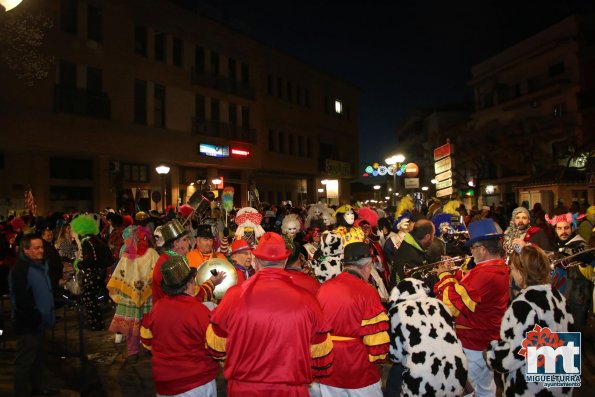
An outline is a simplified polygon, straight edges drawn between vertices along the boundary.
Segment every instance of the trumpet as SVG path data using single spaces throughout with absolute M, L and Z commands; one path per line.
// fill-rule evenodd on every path
M 568 269 L 569 268 L 578 266 L 585 261 L 568 261 L 574 258 L 578 257 L 587 253 L 595 251 L 595 248 L 589 248 L 580 251 L 574 254 L 570 255 L 557 259 L 552 259 L 550 264 L 552 271 L 557 267 L 564 269 Z
M 465 262 L 472 257 L 468 256 L 458 256 L 456 257 L 448 258 L 438 261 L 426 264 L 421 265 L 416 267 L 410 268 L 405 267 L 404 272 L 406 277 L 410 277 L 415 274 L 420 273 L 421 277 L 436 273 L 436 267 L 440 264 L 446 262 L 457 263 L 461 262 L 462 264 L 454 267 L 450 270 L 455 270 L 460 269 Z

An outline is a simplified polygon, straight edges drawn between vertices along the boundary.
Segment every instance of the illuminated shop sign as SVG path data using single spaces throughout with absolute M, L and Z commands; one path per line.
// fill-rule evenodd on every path
M 219 146 L 208 144 L 199 144 L 199 153 L 203 155 L 214 157 L 222 157 L 222 158 L 230 156 L 230 150 L 229 146 Z
M 231 150 L 231 154 L 235 156 L 239 156 L 244 157 L 249 156 L 250 152 L 246 150 L 233 148 Z

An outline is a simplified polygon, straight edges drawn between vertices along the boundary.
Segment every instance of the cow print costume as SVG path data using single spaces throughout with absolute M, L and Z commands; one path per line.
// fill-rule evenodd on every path
M 463 394 L 467 379 L 467 360 L 460 342 L 456 336 L 453 317 L 444 303 L 437 299 L 428 296 L 430 290 L 421 280 L 406 278 L 393 288 L 389 301 L 390 329 L 390 360 L 404 365 L 403 380 L 401 386 L 401 396 L 459 396 Z
M 570 396 L 573 388 L 545 388 L 542 383 L 530 382 L 525 382 L 526 362 L 525 357 L 518 354 L 527 332 L 532 331 L 536 324 L 542 327 L 549 327 L 552 332 L 567 332 L 569 327 L 573 322 L 573 316 L 567 312 L 565 297 L 549 284 L 529 286 L 517 296 L 505 313 L 500 330 L 501 341 L 492 341 L 488 347 L 487 354 L 487 363 L 494 371 L 504 374 L 504 397 L 511 396 Z
M 314 270 L 317 279 L 321 283 L 339 275 L 342 270 L 343 246 L 341 236 L 331 231 L 324 231 L 321 236 L 320 251 L 312 262 L 312 266 Z

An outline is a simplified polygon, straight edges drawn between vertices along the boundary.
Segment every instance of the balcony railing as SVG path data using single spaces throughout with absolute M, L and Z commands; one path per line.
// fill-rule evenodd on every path
M 222 76 L 207 72 L 194 70 L 192 73 L 191 80 L 192 84 L 200 85 L 219 90 L 231 94 L 246 98 L 251 100 L 255 99 L 255 91 L 253 87 L 236 80 L 232 80 Z
M 97 93 L 78 88 L 56 85 L 54 91 L 54 112 L 69 113 L 82 116 L 105 119 L 109 119 L 111 114 L 111 104 L 108 95 L 104 93 Z
M 253 129 L 247 129 L 242 127 L 216 121 L 200 119 L 201 118 L 193 118 L 193 129 L 192 127 L 193 134 L 209 136 L 250 143 L 256 143 L 257 139 L 256 131 Z

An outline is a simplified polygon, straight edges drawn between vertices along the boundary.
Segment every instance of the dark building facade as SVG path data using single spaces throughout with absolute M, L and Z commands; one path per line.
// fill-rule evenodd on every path
M 362 92 L 359 88 L 264 44 L 192 9 L 165 0 L 95 1 L 62 0 L 52 1 L 30 0 L 3 16 L 15 19 L 38 14 L 54 25 L 44 30 L 43 45 L 35 50 L 52 59 L 47 76 L 27 84 L 6 63 L 0 62 L 0 210 L 22 209 L 24 189 L 30 185 L 37 199 L 40 213 L 66 209 L 95 209 L 135 204 L 143 209 L 162 208 L 150 198 L 165 187 L 167 203 L 183 203 L 204 181 L 208 186 L 216 178 L 224 179 L 221 186 L 234 186 L 236 206 L 257 205 L 259 200 L 274 203 L 284 200 L 313 201 L 319 198 L 320 181 L 331 178 L 337 182 L 336 202 L 347 200 L 358 157 L 357 105 Z M 156 166 L 163 163 L 171 168 L 164 178 L 156 173 Z

